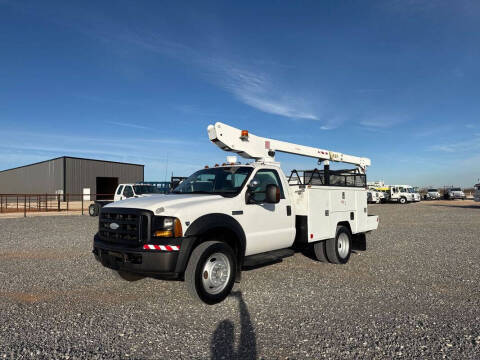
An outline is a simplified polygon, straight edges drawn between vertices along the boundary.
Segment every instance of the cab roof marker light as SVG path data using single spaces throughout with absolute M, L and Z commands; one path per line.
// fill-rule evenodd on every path
M 241 133 L 240 139 L 245 140 L 243 141 L 248 140 L 248 134 L 249 136 L 248 130 L 242 130 Z

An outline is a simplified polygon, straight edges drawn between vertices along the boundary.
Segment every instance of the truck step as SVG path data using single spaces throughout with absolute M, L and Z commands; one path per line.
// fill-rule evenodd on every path
M 286 249 L 282 249 L 254 255 L 248 256 L 244 259 L 243 269 L 247 270 L 252 269 L 266 265 L 282 261 L 283 258 L 288 257 L 294 255 L 294 250 L 288 248 Z

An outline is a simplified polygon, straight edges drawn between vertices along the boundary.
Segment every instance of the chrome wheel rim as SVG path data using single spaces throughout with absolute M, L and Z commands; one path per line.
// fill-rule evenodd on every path
M 339 256 L 343 259 L 347 257 L 349 252 L 349 239 L 347 234 L 345 233 L 341 233 L 338 238 L 337 245 L 338 252 Z
M 221 253 L 213 253 L 207 260 L 204 265 L 202 272 L 202 283 L 205 291 L 212 295 L 217 294 L 224 290 L 230 278 L 231 270 L 230 263 L 227 256 Z

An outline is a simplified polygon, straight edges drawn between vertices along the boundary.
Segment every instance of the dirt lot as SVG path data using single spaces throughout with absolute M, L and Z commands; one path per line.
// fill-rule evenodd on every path
M 276 264 L 244 272 L 242 283 L 235 286 L 233 295 L 221 304 L 213 306 L 198 305 L 190 302 L 183 283 L 146 279 L 133 283 L 124 282 L 96 263 L 91 253 L 91 242 L 97 226 L 97 219 L 86 216 L 58 216 L 0 220 L 0 358 L 150 358 L 249 359 L 360 358 L 480 358 L 480 205 L 469 201 L 434 201 L 407 205 L 387 204 L 370 206 L 369 211 L 381 216 L 380 229 L 368 236 L 368 251 L 354 254 L 345 266 L 318 263 L 299 253 Z

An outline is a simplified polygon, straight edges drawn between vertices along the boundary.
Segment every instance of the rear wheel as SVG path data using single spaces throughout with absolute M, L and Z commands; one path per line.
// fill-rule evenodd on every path
M 229 294 L 234 284 L 236 264 L 236 261 L 234 253 L 230 246 L 225 243 L 217 241 L 207 241 L 196 247 L 193 251 L 187 266 L 185 273 L 185 280 L 190 295 L 195 299 L 211 305 L 223 301 Z
M 315 256 L 316 259 L 321 262 L 328 262 L 328 260 L 326 252 L 326 241 L 322 241 L 315 243 L 313 246 L 313 248 Z
M 96 204 L 91 204 L 89 207 L 88 211 L 90 216 L 94 216 L 92 217 L 98 216 L 100 210 L 98 205 Z
M 336 235 L 334 239 L 330 239 L 326 241 L 326 252 L 328 260 L 332 263 L 340 264 L 344 264 L 348 262 L 351 252 L 351 236 L 350 232 L 346 226 L 340 225 L 337 226 Z

